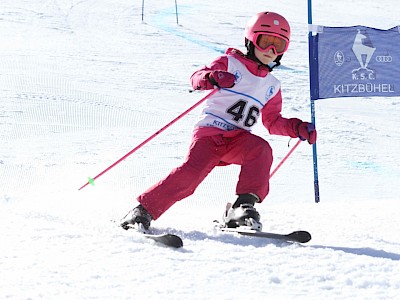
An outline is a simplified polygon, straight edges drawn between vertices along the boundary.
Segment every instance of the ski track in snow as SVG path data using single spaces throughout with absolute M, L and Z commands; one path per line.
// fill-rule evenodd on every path
M 313 237 L 309 243 L 301 245 L 220 233 L 213 230 L 212 220 L 220 218 L 227 201 L 235 201 L 234 190 L 239 169 L 235 166 L 215 169 L 192 196 L 176 205 L 153 224 L 157 233 L 166 231 L 180 235 L 185 246 L 177 250 L 155 245 L 152 241 L 120 229 L 111 220 L 117 220 L 136 204 L 134 198 L 183 161 L 189 144 L 192 127 L 200 110 L 196 109 L 90 186 L 78 192 L 79 187 L 200 99 L 201 93 L 189 93 L 189 78 L 193 71 L 213 60 L 228 47 L 243 49 L 243 27 L 249 17 L 263 9 L 280 12 L 287 17 L 292 26 L 292 41 L 282 69 L 273 72 L 282 82 L 284 100 L 283 116 L 310 119 L 309 105 L 306 1 L 267 2 L 233 0 L 228 3 L 211 1 L 178 1 L 179 26 L 176 22 L 173 2 L 145 2 L 145 16 L 142 24 L 140 3 L 125 0 L 109 1 L 85 1 L 63 0 L 52 1 L 2 0 L 0 11 L 0 177 L 0 216 L 3 241 L 0 247 L 1 284 L 0 299 L 262 299 L 397 299 L 400 291 L 400 238 L 398 231 L 400 188 L 399 148 L 400 103 L 398 98 L 347 98 L 316 101 L 321 203 L 314 204 L 311 148 L 304 143 L 290 157 L 271 180 L 271 193 L 258 208 L 266 231 L 286 233 L 296 230 L 309 230 Z M 371 1 L 314 1 L 314 23 L 330 26 L 363 25 L 386 29 L 398 25 L 399 8 L 394 0 Z M 265 129 L 260 126 L 253 131 L 271 142 L 276 164 L 289 152 L 287 137 L 268 136 Z

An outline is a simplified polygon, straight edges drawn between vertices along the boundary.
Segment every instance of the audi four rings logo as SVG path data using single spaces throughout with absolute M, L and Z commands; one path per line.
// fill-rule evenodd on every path
M 386 56 L 376 56 L 376 61 L 382 63 L 388 63 L 392 62 L 392 56 L 388 55 Z

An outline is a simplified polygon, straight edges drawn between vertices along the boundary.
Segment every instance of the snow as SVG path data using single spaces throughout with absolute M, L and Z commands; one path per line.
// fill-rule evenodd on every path
M 296 230 L 309 230 L 313 238 L 309 243 L 302 245 L 218 233 L 212 229 L 212 220 L 221 218 L 226 202 L 235 200 L 234 190 L 239 169 L 234 166 L 215 169 L 192 196 L 174 206 L 153 225 L 157 232 L 167 231 L 181 235 L 185 246 L 178 250 L 157 246 L 151 241 L 121 230 L 110 221 L 120 218 L 136 204 L 135 197 L 182 162 L 189 146 L 192 127 L 200 110 L 196 109 L 83 190 L 77 191 L 89 178 L 99 173 L 200 99 L 204 93 L 190 93 L 189 76 L 198 68 L 209 63 L 228 47 L 243 49 L 243 28 L 249 17 L 262 10 L 276 11 L 286 16 L 293 27 L 292 42 L 284 60 L 285 67 L 274 74 L 283 82 L 284 116 L 310 119 L 308 79 L 307 20 L 307 1 L 214 1 L 178 0 L 179 25 L 176 25 L 174 1 L 145 1 L 144 22 L 141 21 L 141 3 L 127 0 L 60 0 L 54 1 L 2 0 L 0 8 L 0 231 L 2 238 L 0 249 L 0 299 L 7 299 L 387 299 L 397 299 L 400 292 L 400 240 L 398 220 L 400 209 L 400 170 L 399 159 L 400 137 L 400 98 L 345 98 L 316 101 L 321 202 L 314 204 L 312 158 L 311 147 L 303 142 L 272 178 L 270 195 L 258 208 L 266 231 L 286 233 Z M 333 26 L 363 25 L 385 29 L 399 25 L 399 6 L 395 0 L 341 1 L 313 0 L 313 19 L 315 24 Z M 269 141 L 274 148 L 275 165 L 289 152 L 287 137 L 270 136 L 261 126 L 254 131 Z

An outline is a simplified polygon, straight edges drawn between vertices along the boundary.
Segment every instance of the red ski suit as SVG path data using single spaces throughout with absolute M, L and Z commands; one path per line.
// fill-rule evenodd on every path
M 241 165 L 241 169 L 236 189 L 236 194 L 252 193 L 258 196 L 261 202 L 267 195 L 269 191 L 269 184 L 270 170 L 273 158 L 271 148 L 267 141 L 245 129 L 231 125 L 233 121 L 220 127 L 222 122 L 214 121 L 214 123 L 207 124 L 200 122 L 195 127 L 189 151 L 185 161 L 182 165 L 172 170 L 168 176 L 151 187 L 137 198 L 154 220 L 158 218 L 175 203 L 193 194 L 196 188 L 215 167 L 231 164 Z M 294 118 L 288 119 L 281 116 L 282 101 L 279 81 L 270 73 L 268 67 L 260 66 L 255 62 L 247 58 L 239 51 L 235 49 L 228 49 L 225 55 L 219 57 L 208 67 L 204 67 L 194 73 L 191 77 L 191 82 L 194 89 L 206 90 L 215 88 L 208 80 L 208 73 L 214 70 L 231 71 L 230 61 L 235 58 L 234 62 L 245 68 L 241 75 L 257 79 L 262 79 L 271 75 L 271 79 L 278 83 L 277 88 L 273 95 L 260 110 L 263 125 L 267 128 L 270 134 L 289 136 L 294 138 L 298 136 L 296 128 L 301 120 Z M 212 117 L 216 114 L 202 112 L 207 117 Z M 240 100 L 239 105 L 244 105 L 248 102 Z M 260 86 L 251 86 L 250 90 Z M 263 91 L 269 88 L 264 86 Z M 236 115 L 237 111 L 231 112 Z M 254 114 L 257 118 L 259 114 Z

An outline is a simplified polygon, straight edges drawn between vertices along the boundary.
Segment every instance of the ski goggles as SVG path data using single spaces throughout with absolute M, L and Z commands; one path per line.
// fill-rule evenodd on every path
M 274 53 L 277 55 L 281 55 L 288 50 L 289 42 L 287 39 L 277 35 L 273 34 L 257 33 L 255 37 L 255 47 L 262 52 L 265 52 L 271 49 L 273 49 Z

